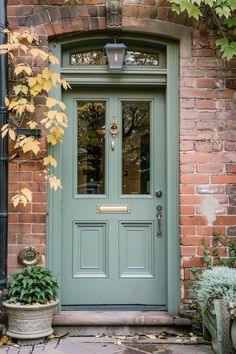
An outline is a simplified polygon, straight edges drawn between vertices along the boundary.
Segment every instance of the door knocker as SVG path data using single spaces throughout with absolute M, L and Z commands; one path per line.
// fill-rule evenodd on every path
M 116 121 L 112 121 L 110 124 L 110 132 L 113 138 L 114 139 L 118 133 L 119 131 L 118 123 Z

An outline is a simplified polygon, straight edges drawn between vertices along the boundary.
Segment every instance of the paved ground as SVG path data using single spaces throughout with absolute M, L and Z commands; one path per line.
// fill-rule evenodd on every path
M 73 337 L 55 338 L 50 340 L 46 343 L 33 346 L 25 346 L 17 347 L 12 345 L 14 344 L 0 346 L 0 354 L 8 353 L 9 354 L 88 354 L 153 354 L 157 353 L 170 354 L 213 354 L 211 346 L 204 343 L 198 338 L 184 338 L 186 337 L 174 338 L 170 337 L 163 339 L 153 339 L 142 337 L 137 338 L 133 337 L 124 337 L 120 336 L 108 337 L 103 336 L 101 337 Z

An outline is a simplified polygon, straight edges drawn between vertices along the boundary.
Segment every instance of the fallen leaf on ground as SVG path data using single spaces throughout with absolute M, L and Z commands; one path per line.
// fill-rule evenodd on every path
M 198 337 L 197 339 L 197 336 L 191 336 L 191 341 L 197 341 Z
M 0 340 L 0 346 L 1 346 L 8 343 L 10 340 L 8 336 L 5 335 L 1 337 Z
M 152 334 L 148 335 L 146 335 L 147 338 L 152 339 L 156 339 L 156 336 Z
M 47 339 L 50 340 L 55 338 L 55 336 L 56 335 L 52 334 L 48 336 Z
M 139 335 L 135 335 L 134 337 L 133 335 L 133 339 L 137 340 L 141 338 L 140 337 Z

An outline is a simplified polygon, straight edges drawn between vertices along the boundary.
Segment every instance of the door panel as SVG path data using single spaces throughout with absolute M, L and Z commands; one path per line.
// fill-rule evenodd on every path
M 111 304 L 119 304 L 166 305 L 166 236 L 165 197 L 166 193 L 165 178 L 165 146 L 164 93 L 159 89 L 147 90 L 143 93 L 138 89 L 101 89 L 97 92 L 84 89 L 74 89 L 65 95 L 64 100 L 68 108 L 69 126 L 65 133 L 63 148 L 63 189 L 62 206 L 63 210 L 62 273 L 62 305 Z M 158 225 L 156 215 L 156 205 L 160 203 L 163 208 L 161 222 L 162 237 L 157 237 Z M 162 190 L 164 196 L 158 200 L 155 195 L 155 190 Z

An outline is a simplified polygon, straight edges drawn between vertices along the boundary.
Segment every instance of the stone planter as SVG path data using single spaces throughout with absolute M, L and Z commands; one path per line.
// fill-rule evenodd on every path
M 17 342 L 22 345 L 30 345 L 42 343 L 47 336 L 53 333 L 52 324 L 52 317 L 54 310 L 58 303 L 58 300 L 52 301 L 46 304 L 38 304 L 28 305 L 14 304 L 6 302 L 3 303 L 8 316 L 8 328 L 7 335 L 13 338 L 17 339 Z
M 219 300 L 214 300 L 213 307 L 208 309 L 204 312 L 202 316 L 203 328 L 203 337 L 208 340 L 211 339 L 213 348 L 216 354 L 232 354 L 236 353 L 231 338 L 231 320 L 229 311 L 227 305 L 223 301 Z
M 231 331 L 231 338 L 233 347 L 236 351 L 236 320 L 235 318 L 232 322 Z

